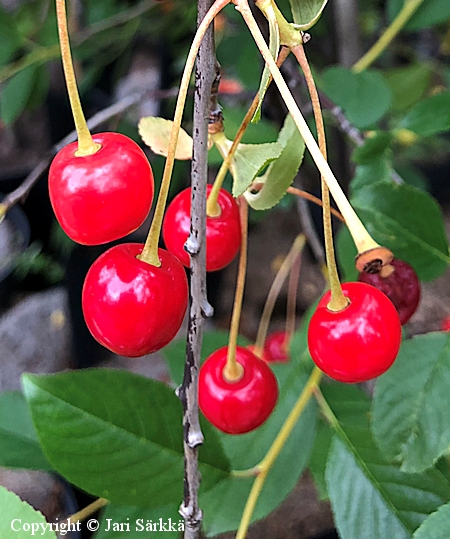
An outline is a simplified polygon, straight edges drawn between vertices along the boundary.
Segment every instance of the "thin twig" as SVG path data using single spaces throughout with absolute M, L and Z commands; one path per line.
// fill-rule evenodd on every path
M 266 300 L 260 320 L 255 345 L 254 352 L 258 357 L 262 357 L 264 345 L 268 330 L 272 313 L 277 299 L 285 281 L 295 262 L 300 256 L 305 244 L 305 235 L 299 234 L 294 241 L 289 252 L 285 258 L 273 281 Z
M 210 100 L 212 84 L 215 76 L 215 64 L 213 26 L 211 25 L 204 37 L 198 53 L 196 68 L 196 87 L 194 105 L 193 130 L 193 156 L 191 169 L 192 185 L 192 194 L 191 229 L 186 248 L 191 256 L 191 280 L 189 324 L 185 368 L 183 382 L 178 392 L 183 408 L 185 470 L 184 483 L 184 499 L 179 511 L 185 520 L 184 539 L 195 539 L 199 537 L 202 519 L 202 512 L 198 503 L 198 494 L 200 482 L 200 473 L 198 467 L 198 446 L 204 442 L 199 422 L 198 401 L 198 375 L 202 342 L 203 318 L 212 315 L 212 309 L 207 302 L 206 293 L 206 195 L 208 139 L 208 121 L 210 110 Z M 198 25 L 213 3 L 211 0 L 198 0 Z
M 292 186 L 288 188 L 286 192 L 294 195 L 305 200 L 307 200 L 321 207 L 324 207 L 321 199 L 310 193 L 301 189 Z M 334 208 L 330 208 L 331 214 L 338 218 L 341 222 L 346 223 L 341 213 Z

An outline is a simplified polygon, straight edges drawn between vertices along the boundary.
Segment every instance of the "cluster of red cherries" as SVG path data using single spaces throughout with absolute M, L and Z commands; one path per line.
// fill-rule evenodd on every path
M 160 266 L 155 266 L 139 258 L 145 245 L 137 243 L 121 243 L 110 248 L 95 261 L 87 273 L 82 294 L 82 306 L 87 325 L 93 336 L 105 347 L 124 356 L 137 357 L 159 350 L 173 340 L 180 327 L 188 304 L 188 285 L 184 266 L 189 267 L 190 259 L 184 248 L 190 229 L 191 189 L 187 188 L 175 197 L 167 209 L 162 228 L 166 249 L 158 250 Z M 55 156 L 49 171 L 49 196 L 57 218 L 67 235 L 79 244 L 96 245 L 115 241 L 135 231 L 146 219 L 153 201 L 154 183 L 151 167 L 143 151 L 129 138 L 117 133 L 101 133 L 92 137 L 101 149 L 89 156 L 76 156 L 77 143 L 69 144 Z M 314 362 L 329 376 L 343 382 L 361 382 L 379 375 L 388 369 L 397 355 L 401 339 L 401 327 L 415 311 L 420 298 L 420 285 L 414 270 L 405 262 L 393 259 L 393 271 L 387 278 L 363 272 L 356 283 L 346 283 L 341 287 L 349 302 L 345 309 L 336 313 L 328 309 L 330 292 L 321 299 L 311 320 L 308 332 L 308 346 Z M 208 357 L 200 370 L 199 385 L 199 405 L 206 418 L 223 432 L 241 434 L 257 428 L 269 417 L 277 402 L 278 390 L 276 379 L 267 363 L 289 360 L 285 332 L 276 332 L 267 339 L 261 360 L 251 348 L 237 347 L 236 360 L 244 369 L 239 380 L 227 380 L 223 374 L 229 348 L 221 348 Z M 231 263 L 239 250 L 241 239 L 239 209 L 235 199 L 222 188 L 218 198 L 220 216 L 207 218 L 206 245 L 206 271 L 216 271 Z
M 190 189 L 186 189 L 175 198 L 168 208 L 163 227 L 164 238 L 168 250 L 159 249 L 159 268 L 140 259 L 144 245 L 137 243 L 121 243 L 110 248 L 97 259 L 87 273 L 82 292 L 82 308 L 87 325 L 92 334 L 101 344 L 115 353 L 130 357 L 137 357 L 157 351 L 169 343 L 179 330 L 186 311 L 188 300 L 188 283 L 183 265 L 189 267 L 189 256 L 183 247 L 189 235 L 190 223 Z M 148 215 L 153 201 L 154 181 L 151 167 L 144 153 L 138 145 L 126 136 L 116 133 L 100 133 L 92 138 L 101 148 L 91 155 L 77 156 L 77 143 L 69 144 L 55 156 L 49 171 L 49 193 L 54 212 L 61 226 L 70 238 L 83 245 L 99 245 L 123 238 L 140 227 Z M 223 268 L 236 256 L 240 245 L 240 223 L 237 202 L 224 190 L 220 191 L 218 201 L 222 213 L 217 217 L 207 219 L 207 270 L 214 271 Z
M 86 324 L 96 340 L 115 353 L 130 357 L 137 357 L 157 351 L 169 343 L 179 330 L 186 311 L 188 300 L 188 285 L 184 266 L 189 267 L 190 260 L 184 246 L 190 231 L 191 188 L 179 193 L 168 207 L 163 224 L 163 235 L 167 249 L 158 249 L 159 267 L 139 259 L 145 245 L 137 243 L 121 243 L 110 248 L 93 263 L 86 276 L 82 293 L 82 306 Z M 144 222 L 151 208 L 154 192 L 154 180 L 150 164 L 140 147 L 129 138 L 117 133 L 100 133 L 92 138 L 101 148 L 91 155 L 77 156 L 78 143 L 69 144 L 56 155 L 49 170 L 49 195 L 55 214 L 62 228 L 73 241 L 84 245 L 98 245 L 118 240 L 133 232 Z M 217 271 L 230 263 L 238 252 L 241 241 L 239 209 L 235 200 L 227 191 L 220 189 L 218 200 L 221 215 L 207 218 L 206 249 L 206 271 Z M 248 351 L 250 358 L 244 366 L 244 375 L 238 383 L 232 385 L 233 392 L 243 387 L 250 408 L 267 388 L 269 372 L 271 397 L 264 405 L 264 420 L 274 407 L 278 395 L 276 379 L 264 362 Z M 221 362 L 216 352 L 206 363 L 201 375 L 200 396 L 204 413 L 220 429 L 222 420 L 214 418 L 215 413 L 221 414 L 228 403 L 221 402 L 215 388 L 205 383 L 205 372 Z M 257 427 L 254 417 L 260 417 L 261 407 L 257 404 L 246 424 L 247 431 Z M 214 398 L 218 402 L 219 412 L 213 402 Z M 231 405 L 229 409 L 235 414 L 236 409 Z M 262 374 L 258 381 L 259 370 Z

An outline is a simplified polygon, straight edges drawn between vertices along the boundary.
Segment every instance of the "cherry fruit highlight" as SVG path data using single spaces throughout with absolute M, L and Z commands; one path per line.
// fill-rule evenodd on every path
M 242 434 L 252 431 L 265 422 L 272 412 L 276 404 L 278 396 L 278 386 L 276 378 L 269 366 L 246 348 L 238 346 L 236 350 L 236 360 L 243 366 L 243 375 L 239 380 L 231 382 L 225 379 L 223 373 L 227 360 L 228 347 L 222 347 L 209 356 L 200 369 L 199 378 L 199 405 L 202 412 L 209 421 L 220 430 L 229 434 Z
M 401 341 L 401 324 L 396 308 L 384 293 L 370 285 L 358 282 L 342 283 L 343 294 L 350 300 L 348 306 L 341 311 L 335 312 L 328 309 L 331 296 L 329 291 L 322 297 L 311 319 L 308 331 L 308 347 L 312 358 L 318 367 L 330 377 L 342 382 L 351 383 L 364 382 L 382 374 L 392 365 L 397 356 Z
M 154 192 L 154 180 L 151 167 L 143 151 L 134 141 L 119 133 L 101 133 L 93 136 L 93 140 L 102 146 L 95 154 L 84 156 L 75 156 L 78 146 L 77 142 L 65 146 L 54 158 L 49 171 L 49 191 L 51 203 L 57 219 L 64 231 L 75 242 L 86 245 L 95 245 L 110 242 L 123 237 L 136 230 L 144 221 L 150 211 Z
M 97 259 L 87 273 L 82 292 L 82 307 L 86 323 L 94 338 L 104 346 L 117 354 L 130 357 L 138 357 L 161 349 L 173 339 L 180 328 L 188 304 L 188 285 L 185 270 L 176 257 L 161 248 L 158 252 L 161 266 L 157 267 L 136 258 L 142 251 L 144 245 L 135 243 L 125 243 L 110 248 Z
M 225 190 L 221 188 L 218 199 L 218 203 L 221 209 L 221 214 L 216 217 L 207 217 L 206 226 L 206 268 L 208 272 L 220 270 L 229 264 L 235 257 L 239 250 L 241 243 L 241 232 L 239 212 L 239 208 L 234 198 Z M 191 188 L 187 188 L 177 195 L 168 206 L 165 215 L 162 230 L 164 241 L 167 249 L 179 259 L 187 267 L 191 266 L 189 254 L 185 251 L 184 246 L 190 232 L 191 196 Z M 213 186 L 207 185 L 207 195 L 211 190 Z

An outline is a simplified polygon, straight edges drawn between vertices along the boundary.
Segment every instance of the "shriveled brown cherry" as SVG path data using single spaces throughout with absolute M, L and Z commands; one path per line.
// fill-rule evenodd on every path
M 402 260 L 394 258 L 390 264 L 394 270 L 386 277 L 382 276 L 383 272 L 373 274 L 365 272 L 360 273 L 358 277 L 358 281 L 374 286 L 387 295 L 397 309 L 402 326 L 408 321 L 417 309 L 421 295 L 420 282 L 415 271 L 409 264 Z

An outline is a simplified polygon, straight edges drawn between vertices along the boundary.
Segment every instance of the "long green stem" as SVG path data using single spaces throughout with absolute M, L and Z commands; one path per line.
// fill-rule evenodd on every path
M 178 138 L 180 128 L 191 76 L 200 44 L 206 31 L 216 16 L 232 0 L 216 0 L 200 24 L 195 35 L 188 55 L 183 73 L 177 100 L 173 123 L 169 141 L 169 145 L 160 191 L 157 202 L 154 215 L 148 236 L 143 250 L 140 256 L 141 259 L 155 266 L 159 267 L 161 265 L 158 254 L 158 246 L 160 234 L 170 183 L 175 158 L 175 154 Z
M 99 498 L 78 512 L 68 517 L 67 522 L 70 524 L 76 523 L 76 522 L 85 520 L 89 516 L 93 514 L 100 509 L 108 504 L 108 500 L 103 498 Z
M 243 17 L 269 69 L 284 101 L 321 174 L 324 178 L 337 205 L 346 222 L 359 253 L 380 247 L 369 234 L 349 202 L 320 150 L 284 79 L 276 65 L 265 41 L 249 7 L 247 0 L 236 0 L 238 9 Z
M 353 65 L 352 70 L 356 73 L 360 73 L 369 67 L 382 53 L 389 45 L 424 1 L 425 0 L 405 0 L 403 7 L 396 17 L 376 42 L 363 57 L 362 57 Z
M 266 455 L 258 466 L 259 473 L 254 482 L 245 506 L 241 521 L 236 535 L 236 539 L 245 539 L 250 522 L 260 494 L 264 485 L 266 478 L 269 472 L 287 441 L 297 422 L 307 405 L 313 393 L 318 386 L 322 377 L 322 373 L 316 366 L 312 372 L 309 379 L 297 401 L 291 411 Z
M 237 281 L 231 322 L 227 356 L 227 361 L 224 370 L 224 377 L 229 381 L 237 381 L 242 377 L 243 371 L 243 367 L 236 361 L 236 352 L 244 293 L 246 272 L 247 268 L 248 232 L 248 204 L 244 197 L 240 197 L 240 207 L 241 243 Z
M 61 54 L 65 78 L 71 107 L 78 138 L 78 148 L 75 154 L 77 156 L 84 156 L 94 154 L 100 149 L 100 145 L 93 140 L 86 121 L 82 108 L 76 81 L 73 65 L 68 32 L 65 0 L 56 0 L 56 10 Z
M 332 231 L 331 212 L 329 189 L 323 176 L 321 178 L 323 209 L 323 220 L 326 258 L 328 270 L 331 294 L 331 299 L 328 305 L 329 310 L 339 311 L 345 308 L 348 302 L 343 293 L 340 283 L 335 256 Z M 319 147 L 324 158 L 327 159 L 326 139 L 322 113 L 319 97 L 313 76 L 304 49 L 303 44 L 299 44 L 291 49 L 299 64 L 303 72 L 307 85 L 312 105 L 317 131 Z

